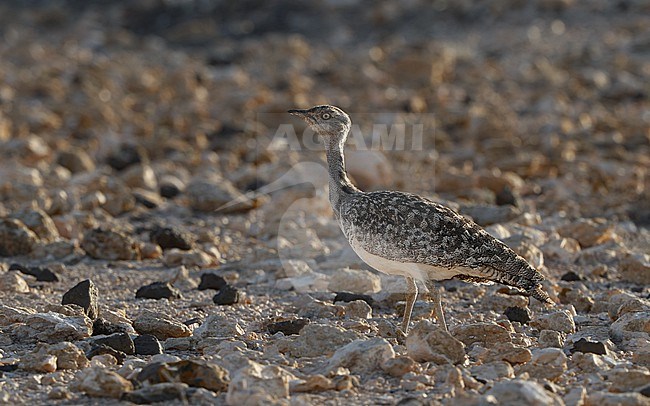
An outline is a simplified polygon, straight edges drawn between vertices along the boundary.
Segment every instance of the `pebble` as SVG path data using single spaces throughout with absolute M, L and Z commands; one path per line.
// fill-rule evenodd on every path
M 0 219 L 0 257 L 10 257 L 29 254 L 39 240 L 38 236 L 20 221 L 15 219 Z
M 598 342 L 590 341 L 584 338 L 580 338 L 578 341 L 574 342 L 573 346 L 570 351 L 573 353 L 574 352 L 591 353 L 601 355 L 607 355 L 607 349 L 604 343 Z
M 16 270 L 21 272 L 21 273 L 35 277 L 37 281 L 44 282 L 58 282 L 59 280 L 58 275 L 48 268 L 34 267 L 28 267 L 24 266 L 15 263 L 10 265 L 9 270 Z
M 95 345 L 105 345 L 114 349 L 122 352 L 128 355 L 132 355 L 135 354 L 135 347 L 134 342 L 131 338 L 129 334 L 123 332 L 105 336 L 94 336 L 91 343 Z
M 384 361 L 381 366 L 381 369 L 388 374 L 394 377 L 401 377 L 408 373 L 412 372 L 416 372 L 418 369 L 418 363 L 409 356 L 402 355 L 391 358 Z
M 86 232 L 80 245 L 86 253 L 93 258 L 97 259 L 112 260 L 134 260 L 139 259 L 140 255 L 138 246 L 133 239 L 122 232 L 118 231 L 100 228 L 96 228 Z
M 564 341 L 560 332 L 552 330 L 542 330 L 539 336 L 538 343 L 541 348 L 547 348 L 551 347 L 558 348 L 563 348 L 563 341 Z
M 160 196 L 168 199 L 172 199 L 181 194 L 182 193 L 182 189 L 178 186 L 174 184 L 166 182 L 162 182 L 160 183 L 159 192 Z
M 557 395 L 544 389 L 539 383 L 517 379 L 507 381 L 499 382 L 486 392 L 483 398 L 487 405 L 497 400 L 499 404 L 512 405 L 524 404 L 528 406 L 563 406 L 564 404 L 561 398 Z
M 612 228 L 604 219 L 580 219 L 558 228 L 558 233 L 563 237 L 576 239 L 582 248 L 587 248 L 607 242 L 615 238 Z
M 294 357 L 298 358 L 307 357 L 330 356 L 339 348 L 359 338 L 359 336 L 356 332 L 344 329 L 336 326 L 316 323 L 310 323 L 301 330 L 299 336 L 288 343 L 287 351 Z
M 607 381 L 611 384 L 609 388 L 609 392 L 637 392 L 642 390 L 646 386 L 650 384 L 650 374 L 647 370 L 637 369 L 615 368 L 606 372 L 605 374 Z
M 638 253 L 628 253 L 620 260 L 619 270 L 622 280 L 633 283 L 636 283 L 642 285 L 650 285 L 650 254 Z
M 470 324 L 459 325 L 450 330 L 453 336 L 468 346 L 474 343 L 481 343 L 483 346 L 488 347 L 495 344 L 505 342 L 511 342 L 510 334 L 507 329 L 497 324 L 487 323 L 476 323 Z
M 133 326 L 139 334 L 149 334 L 153 335 L 160 340 L 164 340 L 173 337 L 189 337 L 192 333 L 191 331 L 186 325 L 167 316 L 158 313 L 145 310 L 133 321 Z
M 384 363 L 396 356 L 392 346 L 383 338 L 376 337 L 376 338 L 356 340 L 340 348 L 333 354 L 329 360 L 326 368 L 326 372 L 330 372 L 340 368 L 348 368 L 353 374 L 367 374 L 375 370 L 379 370 Z
M 648 398 L 638 393 L 612 393 L 599 391 L 588 393 L 586 404 L 588 405 L 611 406 L 648 406 Z
M 578 274 L 572 271 L 569 271 L 561 276 L 561 280 L 570 282 L 574 282 L 583 280 L 583 278 Z
M 33 352 L 21 360 L 19 368 L 29 371 L 44 372 L 48 373 L 57 370 L 74 370 L 84 368 L 88 366 L 89 362 L 82 350 L 70 342 L 62 342 L 57 344 L 51 345 L 43 343 L 38 344 Z
M 508 362 L 502 361 L 496 361 L 470 367 L 470 371 L 473 377 L 482 382 L 488 382 L 498 380 L 505 378 L 514 378 L 514 369 Z
M 192 235 L 175 227 L 159 227 L 151 231 L 150 236 L 150 241 L 158 245 L 164 250 L 174 248 L 182 250 L 189 250 L 193 247 L 194 239 Z
M 307 377 L 303 380 L 295 381 L 290 382 L 290 393 L 319 392 L 335 389 L 336 386 L 332 379 L 330 379 L 320 374 L 315 374 Z
M 99 367 L 92 367 L 84 370 L 77 374 L 72 386 L 76 390 L 83 392 L 92 397 L 104 397 L 120 399 L 124 393 L 132 391 L 134 387 L 132 383 L 115 372 Z
M 498 343 L 490 347 L 478 357 L 483 362 L 506 361 L 513 365 L 518 364 L 524 364 L 528 362 L 532 359 L 532 352 L 527 348 L 520 347 L 508 342 Z
M 138 404 L 169 403 L 176 401 L 180 402 L 187 401 L 188 395 L 187 391 L 189 387 L 187 384 L 174 382 L 166 382 L 145 386 L 127 393 L 123 396 L 123 400 L 133 403 Z
M 126 354 L 122 352 L 110 347 L 106 345 L 95 345 L 86 353 L 86 357 L 92 361 L 90 362 L 96 364 L 99 366 L 104 366 L 115 364 L 122 364 L 126 358 Z M 95 361 L 95 358 L 98 358 L 98 361 Z
M 160 342 L 155 336 L 147 334 L 143 334 L 145 335 L 140 335 L 133 339 L 135 354 L 142 355 L 154 355 L 163 353 L 163 348 Z
M 213 213 L 217 212 L 225 214 L 245 211 L 253 208 L 253 202 L 245 196 L 233 185 L 229 181 L 222 179 L 214 179 L 210 180 L 202 179 L 197 179 L 189 183 L 185 192 L 189 200 L 190 207 L 196 211 Z
M 281 321 L 269 324 L 267 327 L 268 332 L 273 335 L 281 331 L 284 335 L 298 335 L 305 326 L 310 323 L 310 319 L 300 318 L 298 319 Z
M 217 364 L 201 360 L 181 360 L 174 362 L 154 362 L 144 367 L 137 376 L 137 381 L 141 383 L 156 384 L 166 382 L 181 382 L 193 387 L 201 387 L 216 392 L 223 392 L 227 390 L 229 382 L 229 372 Z
M 204 339 L 212 337 L 223 338 L 230 338 L 240 336 L 245 334 L 244 330 L 237 321 L 235 318 L 229 318 L 223 314 L 215 313 L 208 316 L 201 326 L 194 331 L 194 336 L 198 339 Z
M 557 311 L 547 314 L 538 314 L 530 323 L 530 325 L 540 330 L 550 330 L 569 334 L 575 332 L 576 328 L 574 320 L 570 313 L 566 311 Z
M 227 391 L 226 404 L 231 405 L 277 404 L 283 400 L 289 398 L 289 382 L 295 379 L 294 376 L 282 368 L 274 365 L 263 365 L 251 361 L 248 365 L 238 370 L 233 376 Z
M 466 358 L 465 351 L 465 345 L 455 337 L 428 321 L 429 320 L 424 320 L 417 323 L 406 338 L 405 343 L 409 357 L 413 358 L 416 362 L 433 362 L 437 364 L 447 364 L 445 363 L 458 364 L 464 362 Z
M 219 290 L 227 285 L 226 280 L 222 277 L 216 274 L 210 272 L 201 274 L 200 283 L 197 290 L 205 290 L 210 289 Z
M 91 336 L 92 328 L 92 324 L 91 320 L 82 314 L 77 316 L 67 316 L 52 312 L 27 315 L 20 321 L 25 324 L 16 324 L 12 331 L 12 333 L 23 340 L 37 340 L 50 343 L 57 343 L 63 341 L 77 341 Z
M 238 303 L 240 300 L 240 295 L 238 289 L 230 285 L 226 285 L 220 289 L 218 293 L 213 296 L 213 302 L 218 305 L 230 305 Z
M 380 277 L 366 270 L 348 269 L 339 269 L 331 276 L 328 288 L 331 291 L 336 292 L 345 291 L 359 294 L 378 293 L 381 289 L 381 281 Z
M 194 249 L 186 251 L 175 248 L 171 248 L 164 252 L 163 259 L 163 263 L 169 268 L 181 266 L 202 268 L 214 265 L 218 262 L 220 258 L 216 258 L 201 250 Z
M 85 150 L 78 148 L 72 148 L 69 150 L 63 151 L 59 153 L 56 159 L 57 164 L 67 169 L 73 174 L 77 173 L 94 171 L 95 167 L 95 163 Z
M 54 222 L 50 216 L 41 209 L 31 209 L 29 210 L 22 210 L 13 214 L 12 217 L 20 221 L 29 229 L 34 232 L 41 241 L 46 243 L 53 242 L 59 238 L 59 232 Z
M 372 306 L 375 300 L 369 295 L 359 294 L 348 292 L 336 292 L 336 295 L 332 303 L 336 303 L 340 301 L 345 302 L 350 302 L 358 300 L 364 300 L 368 305 Z
M 531 315 L 530 310 L 526 307 L 507 307 L 504 313 L 507 318 L 512 322 L 518 322 L 522 324 L 526 324 L 531 321 Z
M 356 300 L 346 304 L 345 309 L 345 313 L 347 317 L 353 318 L 368 319 L 372 318 L 372 309 L 370 305 L 362 300 Z
M 517 308 L 526 308 L 528 305 L 528 298 L 520 295 L 513 295 L 496 292 L 495 294 L 489 295 L 483 298 L 483 302 L 487 308 L 493 310 L 497 312 L 504 312 L 508 308 L 512 307 Z
M 531 377 L 542 379 L 547 379 L 553 381 L 558 379 L 564 374 L 567 369 L 567 357 L 561 349 L 557 348 L 546 348 L 542 349 L 534 349 L 532 352 L 532 361 L 521 366 L 520 371 L 529 373 Z
M 103 335 L 110 335 L 116 333 L 127 332 L 124 326 L 112 323 L 105 319 L 100 317 L 99 317 L 93 321 L 93 331 L 92 336 Z
M 626 313 L 610 325 L 610 332 L 611 336 L 614 341 L 620 343 L 623 347 L 632 349 L 635 347 L 634 342 L 635 339 L 645 340 L 646 344 L 650 339 L 650 311 L 641 311 L 639 312 L 634 312 Z
M 19 273 L 15 271 L 11 271 L 4 273 L 0 273 L 0 291 L 4 292 L 23 293 L 30 293 L 30 288 L 25 279 L 21 277 Z
M 121 171 L 131 166 L 147 160 L 146 153 L 143 148 L 141 148 L 135 145 L 124 143 L 116 150 L 111 153 L 107 158 L 107 164 L 117 171 Z
M 70 289 L 64 294 L 61 302 L 63 305 L 70 304 L 74 304 L 80 306 L 88 317 L 93 320 L 97 318 L 99 313 L 98 300 L 99 293 L 97 287 L 89 278 L 80 282 Z
M 140 287 L 136 292 L 136 298 L 153 299 L 159 300 L 160 299 L 178 299 L 182 298 L 182 293 L 168 282 L 154 282 L 148 285 Z

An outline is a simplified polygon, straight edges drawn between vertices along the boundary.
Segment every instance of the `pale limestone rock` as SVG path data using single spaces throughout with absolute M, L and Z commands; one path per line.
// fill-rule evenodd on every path
M 416 324 L 410 332 L 405 342 L 408 354 L 412 358 L 416 361 L 421 362 L 425 362 L 430 361 L 439 364 L 449 363 L 456 364 L 461 363 L 466 359 L 465 350 L 465 345 L 460 341 L 442 329 L 434 325 L 426 319 Z
M 249 365 L 242 368 L 235 372 L 228 388 L 226 399 L 227 404 L 233 406 L 252 406 L 262 404 L 275 404 L 289 397 L 289 382 L 296 379 L 294 376 L 285 370 L 277 366 L 269 365 L 264 366 L 252 361 Z
M 381 289 L 381 281 L 380 277 L 366 270 L 348 269 L 342 269 L 335 272 L 330 279 L 329 290 L 335 292 L 342 292 L 340 291 L 362 294 L 370 294 L 379 292 Z
M 342 367 L 347 368 L 353 373 L 358 374 L 362 374 L 369 373 L 380 368 L 384 362 L 395 357 L 395 353 L 391 345 L 384 338 L 374 338 L 366 340 L 362 339 L 354 341 L 340 348 L 332 355 L 326 368 L 327 371 L 332 371 Z
M 76 380 L 72 386 L 77 390 L 83 392 L 89 396 L 94 397 L 106 397 L 118 399 L 125 393 L 133 390 L 133 384 L 115 372 L 98 367 L 94 367 L 83 370 L 76 375 Z
M 496 399 L 497 404 L 510 405 L 545 406 L 564 406 L 564 403 L 558 395 L 545 390 L 543 386 L 535 382 L 516 379 L 497 383 L 482 397 L 490 404 L 494 403 L 488 399 Z
M 565 333 L 575 333 L 575 323 L 572 315 L 567 311 L 556 311 L 548 314 L 540 314 L 531 321 L 531 326 L 541 330 L 550 330 Z
M 150 334 L 155 336 L 160 340 L 164 340 L 171 337 L 186 337 L 191 335 L 192 333 L 188 326 L 165 315 L 146 310 L 142 313 L 134 320 L 133 325 L 134 329 L 140 334 Z

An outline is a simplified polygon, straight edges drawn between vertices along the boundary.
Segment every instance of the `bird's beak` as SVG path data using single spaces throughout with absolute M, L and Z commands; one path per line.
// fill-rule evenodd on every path
M 288 114 L 289 112 L 290 114 L 304 118 L 307 116 L 308 112 L 308 110 L 294 109 L 290 109 L 292 110 L 288 110 Z

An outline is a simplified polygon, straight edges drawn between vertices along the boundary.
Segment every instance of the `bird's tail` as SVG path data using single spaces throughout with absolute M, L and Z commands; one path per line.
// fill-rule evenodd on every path
M 553 305 L 554 303 L 549 296 L 542 288 L 541 284 L 537 284 L 534 288 L 530 289 L 527 291 L 530 295 L 531 296 L 540 301 L 546 304 L 548 304 Z
M 522 258 L 516 258 L 516 262 L 507 264 L 510 265 L 504 269 L 497 269 L 492 266 L 487 266 L 474 270 L 476 277 L 482 278 L 518 288 L 524 291 L 536 299 L 547 304 L 555 304 L 543 289 L 541 282 L 545 279 L 544 276 L 531 266 Z

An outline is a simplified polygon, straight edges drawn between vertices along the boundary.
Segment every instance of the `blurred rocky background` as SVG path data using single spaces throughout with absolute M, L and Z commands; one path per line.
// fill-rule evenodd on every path
M 144 0 L 140 1 L 4 1 L 0 10 L 0 402 L 85 404 L 102 395 L 137 403 L 184 398 L 192 403 L 333 402 L 340 396 L 353 403 L 474 404 L 525 398 L 535 404 L 647 404 L 650 393 L 650 172 L 650 3 L 632 0 L 371 1 L 367 0 L 271 1 Z M 326 103 L 342 107 L 360 124 L 369 146 L 372 124 L 424 124 L 422 148 L 349 150 L 350 176 L 367 190 L 394 188 L 418 193 L 448 204 L 487 228 L 544 273 L 558 308 L 548 309 L 502 286 L 475 286 L 453 281 L 444 283 L 451 336 L 423 320 L 404 343 L 397 343 L 394 328 L 404 288 L 402 280 L 372 273 L 350 250 L 330 212 L 321 152 L 312 148 L 271 148 L 281 125 L 294 125 L 301 143 L 304 126 L 286 114 L 286 110 Z M 416 306 L 415 319 L 431 319 L 431 305 L 424 300 Z

